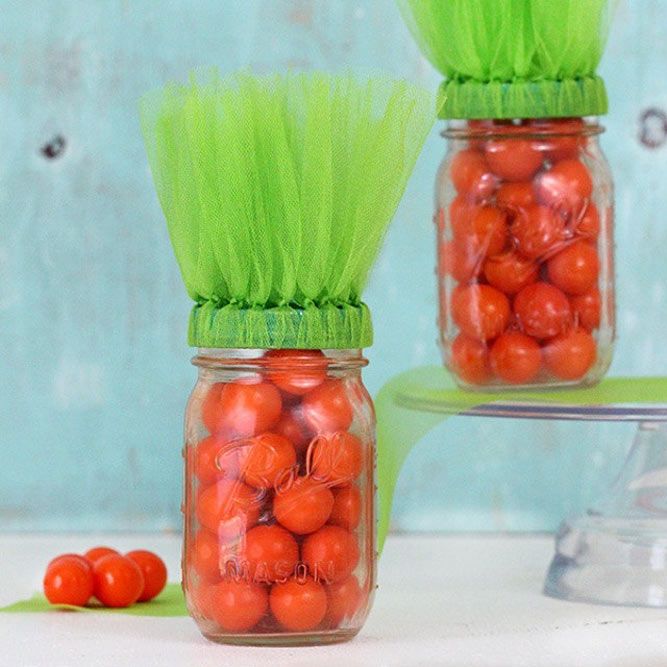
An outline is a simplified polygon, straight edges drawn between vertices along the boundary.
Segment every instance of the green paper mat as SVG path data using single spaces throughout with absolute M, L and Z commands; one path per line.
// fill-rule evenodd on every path
M 38 593 L 28 599 L 19 601 L 4 607 L 0 608 L 0 612 L 9 613 L 23 613 L 64 611 L 79 611 L 83 612 L 124 614 L 138 616 L 165 617 L 172 617 L 189 616 L 180 583 L 169 583 L 158 597 L 148 602 L 141 602 L 126 608 L 109 608 L 96 605 L 84 607 L 69 605 L 53 605 L 48 602 L 42 593 Z
M 667 404 L 667 377 L 621 377 L 607 378 L 595 387 L 546 391 L 466 392 L 457 387 L 451 375 L 441 366 L 417 368 L 398 375 L 383 386 L 376 399 L 378 438 L 377 470 L 379 503 L 378 545 L 381 552 L 388 531 L 394 491 L 402 466 L 415 445 L 433 428 L 448 418 L 477 406 L 502 401 L 513 401 L 580 406 L 603 406 L 649 404 Z

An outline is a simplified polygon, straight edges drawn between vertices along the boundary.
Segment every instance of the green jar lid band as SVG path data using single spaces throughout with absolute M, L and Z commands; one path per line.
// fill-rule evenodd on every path
M 574 79 L 502 82 L 498 81 L 487 82 L 448 80 L 444 81 L 440 88 L 439 116 L 443 119 L 494 119 L 595 116 L 605 114 L 609 106 L 604 81 L 596 75 Z
M 225 348 L 282 349 L 339 349 L 362 348 L 371 346 L 373 336 L 370 312 L 365 304 L 328 304 L 321 306 L 314 305 L 303 308 L 284 306 L 268 308 L 249 308 L 237 304 L 217 305 L 211 302 L 194 305 L 190 317 L 188 341 L 192 347 Z

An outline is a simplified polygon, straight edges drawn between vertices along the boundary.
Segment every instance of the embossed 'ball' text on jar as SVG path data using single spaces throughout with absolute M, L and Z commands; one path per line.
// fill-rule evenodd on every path
M 615 333 L 613 246 L 613 186 L 610 171 L 597 139 L 603 130 L 595 119 L 563 118 L 506 121 L 478 120 L 450 122 L 444 132 L 449 148 L 437 174 L 436 193 L 437 274 L 439 298 L 439 330 L 444 362 L 462 388 L 492 390 L 595 385 L 603 376 L 611 363 Z
M 188 607 L 203 634 L 214 642 L 263 645 L 304 645 L 346 641 L 358 633 L 369 611 L 375 586 L 375 426 L 373 404 L 361 380 L 361 369 L 367 363 L 359 350 L 203 350 L 194 359 L 200 374 L 188 405 L 186 417 L 183 582 Z

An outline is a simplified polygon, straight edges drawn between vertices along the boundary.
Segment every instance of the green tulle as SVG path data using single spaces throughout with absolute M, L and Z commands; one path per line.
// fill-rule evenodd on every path
M 191 313 L 188 339 L 191 346 L 231 348 L 239 347 L 238 340 L 244 341 L 243 347 L 261 349 L 282 349 L 286 348 L 303 349 L 319 348 L 336 349 L 369 347 L 372 343 L 373 335 L 370 312 L 365 304 L 336 306 L 332 304 L 302 308 L 286 306 L 271 308 L 244 308 L 232 304 L 222 307 L 209 302 L 194 307 Z
M 585 83 L 593 79 L 604 49 L 616 0 L 397 0 L 406 22 L 426 57 L 448 80 L 448 93 L 440 110 L 441 117 L 482 117 L 466 115 L 460 100 L 464 97 L 475 111 L 496 109 L 494 117 L 592 115 L 606 112 L 606 96 L 602 87 Z M 457 89 L 471 82 L 477 83 L 460 94 Z M 499 95 L 499 85 L 506 84 L 503 95 Z M 503 105 L 504 99 L 511 101 L 511 108 Z M 539 87 L 525 83 L 544 84 Z
M 334 76 L 321 73 L 276 75 L 259 77 L 243 72 L 222 78 L 214 71 L 202 76 L 193 75 L 188 85 L 171 84 L 142 98 L 141 105 L 142 126 L 155 184 L 188 293 L 197 303 L 190 322 L 190 344 L 208 347 L 360 347 L 371 343 L 371 327 L 368 312 L 361 302 L 361 294 L 389 222 L 394 213 L 416 159 L 435 117 L 432 94 L 408 83 L 380 78 L 359 80 L 350 75 Z
M 585 78 L 560 81 L 527 81 L 507 83 L 502 82 L 444 81 L 440 89 L 440 96 L 443 101 L 441 112 L 442 118 L 459 119 L 519 118 L 562 117 L 602 115 L 608 112 L 608 100 L 604 81 L 598 76 L 590 76 Z

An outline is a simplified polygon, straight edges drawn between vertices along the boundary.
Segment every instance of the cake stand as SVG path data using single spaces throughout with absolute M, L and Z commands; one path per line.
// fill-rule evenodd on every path
M 638 606 L 667 607 L 667 378 L 655 377 L 629 378 L 608 378 L 595 387 L 573 390 L 541 392 L 488 393 L 466 392 L 456 388 L 450 375 L 441 367 L 425 367 L 409 371 L 394 378 L 381 389 L 376 402 L 378 425 L 378 473 L 380 481 L 380 547 L 388 526 L 393 490 L 405 458 L 420 439 L 449 416 L 460 415 L 479 417 L 618 422 L 636 422 L 638 426 L 633 444 L 619 474 L 603 496 L 582 515 L 564 520 L 556 536 L 555 554 L 547 572 L 544 593 L 556 598 L 593 603 Z

